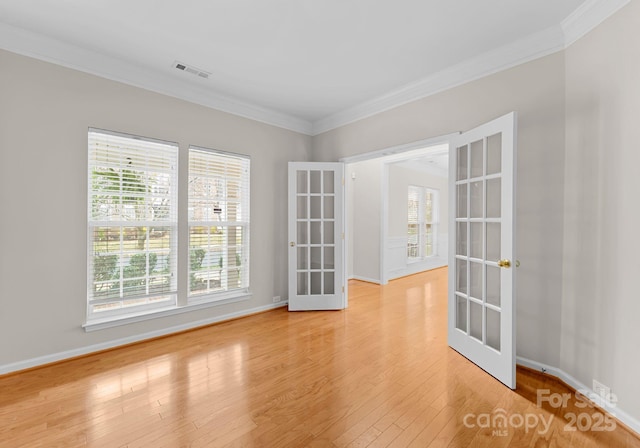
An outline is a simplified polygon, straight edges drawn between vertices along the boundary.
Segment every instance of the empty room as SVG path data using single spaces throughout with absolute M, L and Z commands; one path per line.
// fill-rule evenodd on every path
M 499 1 L 491 0 L 311 1 L 87 1 L 0 0 L 0 447 L 484 447 L 515 446 L 640 447 L 640 377 L 637 272 L 639 200 L 626 197 L 640 190 L 640 177 L 627 172 L 640 164 L 640 3 L 628 0 Z

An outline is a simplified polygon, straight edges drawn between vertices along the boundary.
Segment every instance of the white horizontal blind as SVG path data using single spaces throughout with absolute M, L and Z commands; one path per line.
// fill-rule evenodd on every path
M 408 186 L 408 230 L 407 257 L 413 261 L 417 261 L 437 254 L 437 235 L 439 198 L 437 190 L 420 186 Z
M 249 193 L 250 159 L 245 156 L 220 152 L 196 147 L 190 147 L 189 156 L 189 300 L 213 300 L 225 298 L 224 292 L 249 288 Z
M 424 222 L 422 226 L 424 231 L 423 246 L 423 257 L 433 256 L 437 254 L 437 239 L 438 217 L 438 208 L 439 204 L 438 191 L 433 189 L 425 188 L 423 193 L 424 201 Z
M 408 224 L 407 257 L 410 258 L 420 258 L 420 236 L 421 194 L 421 188 L 414 186 L 408 186 Z
M 177 285 L 176 277 L 177 253 L 177 177 L 178 147 L 175 143 L 164 142 L 95 129 L 88 130 L 88 187 L 89 193 L 88 202 L 88 320 L 117 315 L 126 315 L 160 307 L 175 305 Z

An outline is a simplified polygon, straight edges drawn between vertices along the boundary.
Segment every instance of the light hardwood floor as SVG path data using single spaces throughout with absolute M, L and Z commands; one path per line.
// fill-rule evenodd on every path
M 574 393 L 546 376 L 519 368 L 517 392 L 510 391 L 446 345 L 446 268 L 397 280 L 384 287 L 361 282 L 350 282 L 350 304 L 346 311 L 290 313 L 281 309 L 95 355 L 0 378 L 0 447 L 190 447 L 504 447 L 509 446 L 640 447 L 639 441 L 618 424 L 614 431 L 595 431 L 598 410 L 577 408 Z M 568 407 L 536 406 L 538 390 L 571 394 Z M 506 428 L 484 427 L 486 417 L 496 415 L 504 410 L 508 419 Z M 585 417 L 572 428 L 570 413 L 588 413 L 592 423 L 587 429 Z M 538 426 L 518 428 L 521 418 Z M 541 418 L 552 423 L 546 433 Z

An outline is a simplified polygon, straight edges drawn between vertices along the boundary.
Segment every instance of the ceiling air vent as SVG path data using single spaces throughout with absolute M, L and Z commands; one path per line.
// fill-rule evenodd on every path
M 174 60 L 173 67 L 177 69 L 197 76 L 206 79 L 208 79 L 211 73 L 200 69 L 190 65 L 188 65 Z

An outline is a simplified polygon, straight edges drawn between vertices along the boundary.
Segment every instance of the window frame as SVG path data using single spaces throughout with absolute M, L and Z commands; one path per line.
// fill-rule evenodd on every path
M 248 293 L 250 285 L 250 180 L 251 160 L 250 156 L 198 146 L 189 145 L 189 159 L 188 180 L 189 184 L 188 199 L 188 215 L 187 223 L 189 262 L 187 267 L 188 273 L 187 300 L 188 304 L 194 304 L 223 301 L 238 294 Z M 224 195 L 218 195 L 216 199 L 207 199 L 213 203 L 218 203 L 219 210 L 214 207 L 214 215 L 226 216 L 226 220 L 214 219 L 192 219 L 193 210 L 192 199 L 192 186 L 194 181 L 192 173 L 192 161 L 196 158 L 191 155 L 201 158 L 199 163 L 206 163 L 203 158 L 210 157 L 210 163 L 225 163 L 225 174 L 228 164 L 237 163 L 241 172 L 240 177 L 213 175 L 209 179 L 215 179 L 223 184 L 221 188 Z M 211 276 L 206 279 L 206 288 L 201 292 L 194 291 L 191 283 L 197 280 L 192 276 L 192 227 L 206 228 L 209 242 L 211 239 L 211 229 L 222 227 L 227 229 L 222 238 L 222 254 L 219 258 L 224 262 L 220 269 L 220 288 L 210 288 L 211 281 L 215 280 Z M 229 261 L 229 236 L 228 229 L 235 227 L 241 229 L 241 244 L 240 267 L 238 271 L 240 285 L 236 288 L 229 288 L 229 273 L 231 269 Z M 229 220 L 228 214 L 231 210 L 220 203 L 236 203 L 235 214 L 239 211 L 241 219 Z M 229 182 L 238 182 L 240 198 L 231 198 L 229 194 Z M 237 252 L 232 263 L 237 263 Z M 196 199 L 208 200 L 201 196 Z M 211 268 L 208 273 L 216 273 Z
M 178 292 L 177 269 L 178 211 L 177 207 L 179 147 L 176 143 L 96 128 L 88 128 L 87 231 L 87 300 L 86 323 L 118 319 L 132 314 L 147 313 L 176 306 Z M 96 245 L 101 243 L 109 247 L 112 240 L 109 229 L 116 229 L 117 239 L 113 244 L 118 246 L 117 250 L 106 252 L 117 256 L 111 279 L 103 280 L 103 284 L 118 284 L 118 294 L 101 298 L 95 294 L 96 275 L 94 268 L 97 254 Z M 152 278 L 168 277 L 168 290 L 154 293 L 149 290 L 153 271 L 149 271 L 151 254 L 156 254 L 156 261 L 163 248 L 167 252 L 165 256 L 168 273 L 156 275 Z M 169 243 L 158 250 L 150 248 L 150 236 L 152 227 L 169 228 Z M 136 249 L 126 248 L 127 229 L 144 229 L 144 246 Z M 142 191 L 137 183 L 142 182 L 139 177 L 156 176 L 156 180 L 163 178 L 168 183 L 155 190 Z M 144 276 L 126 275 L 128 267 L 135 272 L 136 266 L 131 262 L 134 256 L 145 254 Z M 142 280 L 146 293 L 124 295 L 125 284 Z M 107 235 L 103 240 L 96 239 L 96 233 L 106 228 Z M 148 214 L 155 215 L 160 208 L 168 217 L 156 219 Z M 159 198 L 168 201 L 168 209 L 153 202 Z M 110 304 L 121 304 L 112 309 L 96 310 L 96 308 Z M 126 301 L 140 300 L 147 303 L 136 305 L 125 305 Z M 105 201 L 98 208 L 106 210 L 102 216 L 96 205 L 99 200 Z M 109 152 L 120 156 L 111 160 Z M 145 218 L 137 216 L 140 207 Z M 115 179 L 118 186 L 107 185 Z M 168 192 L 158 192 L 162 187 L 168 188 Z M 158 165 L 151 168 L 150 158 Z M 136 163 L 130 168 L 126 168 L 134 159 Z M 125 258 L 130 262 L 124 266 Z M 101 187 L 96 186 L 98 182 L 102 183 Z M 149 184 L 145 182 L 144 187 L 148 188 Z
M 181 197 L 186 199 L 187 206 L 181 206 L 178 202 L 178 191 L 188 184 L 190 173 L 189 167 L 180 171 L 178 165 L 181 149 L 178 143 L 119 132 L 90 127 L 87 134 L 88 143 L 87 178 L 87 275 L 86 320 L 82 326 L 87 332 L 125 324 L 173 315 L 208 307 L 247 300 L 251 297 L 249 271 L 250 261 L 250 156 L 193 146 L 189 146 L 188 151 L 195 149 L 246 161 L 246 187 L 243 191 L 246 196 L 243 206 L 246 213 L 243 217 L 244 222 L 238 223 L 243 229 L 243 242 L 241 262 L 243 276 L 241 288 L 195 296 L 191 295 L 189 279 L 180 278 L 185 272 L 188 278 L 190 269 L 189 194 Z M 151 258 L 148 254 L 157 249 L 150 241 L 153 226 L 147 220 L 144 227 L 140 220 L 125 220 L 125 205 L 124 195 L 130 192 L 123 185 L 132 185 L 123 181 L 125 174 L 122 168 L 118 171 L 119 189 L 113 186 L 108 194 L 94 188 L 96 166 L 101 166 L 92 159 L 95 143 L 93 133 L 105 138 L 130 139 L 131 146 L 140 150 L 140 159 L 151 156 L 144 148 L 145 143 L 164 145 L 172 150 L 170 193 L 170 203 L 171 227 L 169 255 L 161 258 L 169 260 L 170 268 L 160 275 L 170 276 L 169 300 L 118 308 L 113 310 L 94 311 L 95 303 L 122 301 L 122 285 L 118 297 L 113 296 L 104 300 L 95 297 L 94 291 L 95 285 L 94 256 L 97 238 L 94 230 L 104 227 L 118 227 L 118 242 L 120 251 L 116 262 L 119 272 L 117 281 L 121 286 L 126 280 L 138 279 L 138 277 L 124 277 L 123 272 L 126 257 L 122 257 L 124 228 L 145 228 L 145 240 L 143 252 L 147 254 L 145 258 L 145 293 L 142 297 L 148 300 L 164 294 L 147 294 L 152 284 L 149 279 L 155 271 L 149 272 Z M 107 204 L 116 204 L 119 214 L 119 220 L 109 219 L 95 220 L 94 197 L 107 198 Z M 120 154 L 118 167 L 124 166 L 125 153 L 115 145 Z M 138 252 L 136 247 L 127 251 L 127 263 L 132 265 L 131 260 L 134 251 Z M 145 183 L 141 195 L 152 194 L 149 183 Z M 153 210 L 152 216 L 158 216 L 150 201 L 141 201 Z M 111 241 L 110 235 L 106 234 L 104 241 Z M 103 281 L 111 285 L 113 279 Z M 187 247 L 180 245 L 185 240 Z M 111 196 L 121 198 L 115 201 Z M 107 208 L 107 215 L 113 211 Z M 131 159 L 138 160 L 135 154 Z M 110 263 L 107 269 L 114 268 Z

